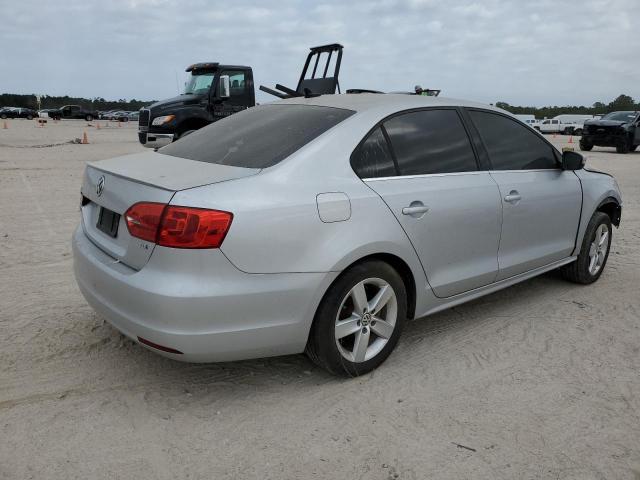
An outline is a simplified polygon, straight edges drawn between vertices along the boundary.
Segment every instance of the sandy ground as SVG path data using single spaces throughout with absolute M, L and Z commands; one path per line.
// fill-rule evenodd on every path
M 226 364 L 192 365 L 166 360 L 126 340 L 94 314 L 77 289 L 72 272 L 70 236 L 77 223 L 80 181 L 84 162 L 142 150 L 136 139 L 135 125 L 97 129 L 81 121 L 67 121 L 36 129 L 33 122 L 13 120 L 0 136 L 0 479 L 226 478 L 435 479 L 466 478 L 503 479 L 640 479 L 640 153 L 619 156 L 610 149 L 596 149 L 588 155 L 588 164 L 617 176 L 625 201 L 622 228 L 615 231 L 611 257 L 602 278 L 593 286 L 573 286 L 552 273 L 409 325 L 395 353 L 375 373 L 351 380 L 337 379 L 316 368 L 303 355 Z M 91 144 L 39 147 L 79 138 L 86 130 Z M 552 140 L 566 145 L 567 136 Z

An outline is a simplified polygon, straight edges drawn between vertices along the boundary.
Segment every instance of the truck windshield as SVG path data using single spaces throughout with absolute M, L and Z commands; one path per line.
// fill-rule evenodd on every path
M 627 112 L 613 112 L 606 115 L 601 119 L 606 120 L 622 121 L 629 122 L 633 121 L 636 116 L 636 112 Z
M 247 168 L 265 168 L 275 165 L 356 112 L 345 109 L 320 106 L 295 105 L 263 105 L 247 109 L 218 121 L 158 150 L 159 153 L 203 162 Z
M 204 94 L 208 92 L 213 81 L 215 76 L 215 72 L 192 72 L 191 76 L 185 87 L 184 94 Z

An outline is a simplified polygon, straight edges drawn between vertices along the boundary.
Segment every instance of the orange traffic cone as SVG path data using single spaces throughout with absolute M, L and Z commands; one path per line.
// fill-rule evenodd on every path
M 88 144 L 89 143 L 88 138 L 86 131 L 83 134 L 82 142 L 80 143 L 84 144 Z
M 6 120 L 3 123 L 3 129 L 8 129 L 8 124 Z
M 571 135 L 568 142 L 569 144 L 573 144 L 572 135 Z

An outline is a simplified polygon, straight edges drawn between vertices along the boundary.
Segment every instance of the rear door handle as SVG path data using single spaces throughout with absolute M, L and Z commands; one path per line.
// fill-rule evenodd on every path
M 404 207 L 402 210 L 402 214 L 405 215 L 416 216 L 420 216 L 425 213 L 429 211 L 429 207 L 424 205 L 420 202 L 414 202 L 408 207 Z
M 504 197 L 504 200 L 509 203 L 515 203 L 521 200 L 521 195 L 516 190 L 512 190 L 509 194 Z

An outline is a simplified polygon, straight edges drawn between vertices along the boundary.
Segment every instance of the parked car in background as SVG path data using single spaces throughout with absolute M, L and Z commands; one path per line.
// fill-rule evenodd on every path
M 116 121 L 124 122 L 128 122 L 129 120 L 129 114 L 132 112 L 124 111 L 119 111 L 111 115 L 113 116 L 109 119 Z
M 15 108 L 11 107 L 3 107 L 0 111 L 0 117 L 1 119 L 16 118 L 17 116 L 17 112 Z
M 42 118 L 49 118 L 49 112 L 53 110 L 58 110 L 56 109 L 42 109 L 37 112 L 39 117 Z
M 595 146 L 615 147 L 617 152 L 624 154 L 637 149 L 640 144 L 640 112 L 636 111 L 620 111 L 610 113 L 599 119 L 585 121 L 582 137 L 580 140 L 580 150 L 589 151 Z
M 84 119 L 87 121 L 91 121 L 95 118 L 98 118 L 98 113 L 92 110 L 83 108 L 83 107 L 76 105 L 66 105 L 59 109 L 55 109 L 48 112 L 49 117 L 56 119 Z
M 536 119 L 534 115 L 530 114 L 516 114 L 514 116 L 524 123 L 533 128 L 539 130 L 540 121 Z
M 594 283 L 604 271 L 614 226 L 619 226 L 622 200 L 616 180 L 607 174 L 583 169 L 584 158 L 574 151 L 559 152 L 550 142 L 500 109 L 470 102 L 418 95 L 348 94 L 289 99 L 247 109 L 218 121 L 161 149 L 87 164 L 83 180 L 80 224 L 73 237 L 74 269 L 81 292 L 98 313 L 135 342 L 177 361 L 210 362 L 306 352 L 315 363 L 338 375 L 361 375 L 380 365 L 394 349 L 406 320 L 426 316 L 558 268 L 569 281 L 585 284 Z
M 139 111 L 135 111 L 133 112 L 129 112 L 128 115 L 128 120 L 131 121 L 138 121 L 139 119 Z
M 558 119 L 548 119 L 541 122 L 539 126 L 538 130 L 543 133 L 556 133 L 569 135 L 570 134 L 580 135 L 582 132 L 582 124 L 577 123 L 573 122 L 565 121 Z
M 17 118 L 24 118 L 30 120 L 34 118 L 38 117 L 38 112 L 32 109 L 28 108 L 17 108 L 16 110 Z

